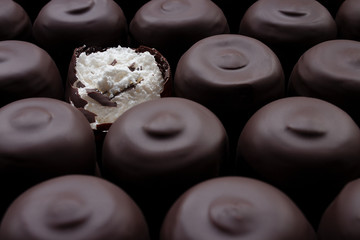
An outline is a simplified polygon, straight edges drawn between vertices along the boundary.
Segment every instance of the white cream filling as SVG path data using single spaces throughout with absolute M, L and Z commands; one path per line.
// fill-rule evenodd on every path
M 96 129 L 96 124 L 108 123 L 112 123 L 122 114 L 130 108 L 140 103 L 154 99 L 160 98 L 160 94 L 163 90 L 164 80 L 154 57 L 149 52 L 137 53 L 133 49 L 120 47 L 110 48 L 103 52 L 95 52 L 88 55 L 82 52 L 76 61 L 76 72 L 77 82 L 73 83 L 76 87 L 79 80 L 86 87 L 79 87 L 78 90 L 80 97 L 89 103 L 85 105 L 84 109 L 97 115 L 94 123 L 91 123 L 93 129 Z M 93 90 L 96 89 L 118 105 L 115 107 L 104 106 L 92 98 L 88 96 L 88 90 Z

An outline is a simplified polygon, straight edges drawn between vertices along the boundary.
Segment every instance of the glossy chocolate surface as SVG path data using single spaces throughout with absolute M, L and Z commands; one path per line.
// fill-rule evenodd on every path
M 203 38 L 217 34 L 228 33 L 229 29 L 226 18 L 219 7 L 209 0 L 200 0 L 196 1 L 186 0 L 159 0 L 155 1 L 150 1 L 142 6 L 137 12 L 130 23 L 130 32 L 135 43 L 144 45 L 158 49 L 170 62 L 171 65 L 176 65 L 178 58 L 194 43 Z
M 240 33 L 246 35 L 256 38 L 267 44 L 295 44 L 311 46 L 315 44 L 327 40 L 336 38 L 336 25 L 334 20 L 329 13 L 326 8 L 316 1 L 314 0 L 305 0 L 301 1 L 293 0 L 260 0 L 256 2 L 248 9 L 243 18 L 240 25 Z
M 256 240 L 260 239 L 265 240 L 286 240 L 290 239 L 299 240 L 315 240 L 316 236 L 314 231 L 301 212 L 291 200 L 284 194 L 275 188 L 263 182 L 248 178 L 238 177 L 223 177 L 200 183 L 183 194 L 172 207 L 168 213 L 161 230 L 161 240 L 186 240 L 201 239 L 214 240 L 237 239 Z
M 278 56 L 282 64 L 285 74 L 287 80 L 292 69 L 301 55 L 309 48 L 320 42 L 336 38 L 337 32 L 336 23 L 326 8 L 318 2 L 314 0 L 259 0 L 252 5 L 246 12 L 240 23 L 239 33 L 245 35 L 256 38 L 270 47 Z
M 163 98 L 139 104 L 128 110 L 115 121 L 109 130 L 105 138 L 103 150 L 103 176 L 123 188 L 139 205 L 143 211 L 148 221 L 153 239 L 158 239 L 161 223 L 167 211 L 175 200 L 188 188 L 201 181 L 218 176 L 222 162 L 227 159 L 227 138 L 225 130 L 214 114 L 200 104 L 182 98 Z
M 137 206 L 133 201 L 126 193 L 116 186 L 102 179 L 90 176 L 78 175 L 67 175 L 69 176 L 59 177 L 43 182 L 28 190 L 24 193 L 12 203 L 4 217 L 0 226 L 0 235 L 1 239 L 23 240 L 23 239 L 34 240 L 58 240 L 62 239 L 83 240 L 93 239 L 94 240 L 117 240 L 121 239 L 128 240 L 149 240 L 147 225 L 141 212 Z
M 127 21 L 121 8 L 112 0 L 52 0 L 42 8 L 34 23 L 33 30 L 33 34 L 36 41 L 39 45 L 48 51 L 55 60 L 61 70 L 62 76 L 66 76 L 66 74 L 73 50 L 84 45 L 104 47 L 122 45 L 127 45 L 128 41 L 128 30 Z
M 244 128 L 239 138 L 238 151 L 239 157 L 243 159 L 264 179 L 282 187 L 289 188 L 301 187 L 305 188 L 320 185 L 335 187 L 360 176 L 360 164 L 358 160 L 360 156 L 360 130 L 353 120 L 341 109 L 329 103 L 319 99 L 304 97 L 292 97 L 278 100 L 266 105 L 253 115 Z
M 358 110 L 360 101 L 360 42 L 349 40 L 333 40 L 321 43 L 313 47 L 303 54 L 294 68 L 289 81 L 289 95 L 296 95 L 320 98 L 330 102 L 346 110 L 358 123 L 360 119 L 360 115 Z
M 62 175 L 74 173 L 83 174 L 94 174 L 96 158 L 94 137 L 91 129 L 85 117 L 78 111 L 70 105 L 62 101 L 48 98 L 30 98 L 11 103 L 0 109 L 0 135 L 2 136 L 0 140 L 0 188 L 8 193 L 2 197 L 0 203 L 7 199 L 15 196 L 27 188 L 37 183 L 50 178 Z
M 11 0 L 2 0 L 0 10 L 0 41 L 7 40 L 15 40 L 13 39 L 22 40 L 30 40 L 31 36 L 32 29 L 32 25 L 29 17 L 23 8 L 18 4 Z
M 324 213 L 318 229 L 318 240 L 336 240 L 340 239 L 345 240 L 354 240 L 359 239 L 360 235 L 360 228 L 358 218 L 359 218 L 360 210 L 359 202 L 360 200 L 360 180 L 354 180 L 346 185 L 334 200 Z
M 127 111 L 114 122 L 105 138 L 103 153 L 103 165 L 106 176 L 113 180 L 121 185 L 141 186 L 142 187 L 156 183 L 155 188 L 159 188 L 177 183 L 183 186 L 204 179 L 217 175 L 221 161 L 226 157 L 227 143 L 226 133 L 221 123 L 211 111 L 196 103 L 182 98 L 163 98 L 143 103 L 134 107 Z
M 337 10 L 336 18 L 335 18 L 338 28 L 338 34 L 339 38 L 351 39 L 352 40 L 360 41 L 360 2 L 356 0 L 346 0 L 340 7 L 338 11 Z
M 28 42 L 17 41 L 13 40 L 6 41 L 0 41 L 0 106 L 2 106 L 13 101 L 30 97 L 48 97 L 58 99 L 63 99 L 64 92 L 60 75 L 57 67 L 52 59 L 47 52 L 35 45 Z
M 176 96 L 187 98 L 200 103 L 212 110 L 220 116 L 222 111 L 229 111 L 230 116 L 226 116 L 231 118 L 235 117 L 245 110 L 251 109 L 254 110 L 271 101 L 279 98 L 284 95 L 284 78 L 281 66 L 277 57 L 269 48 L 257 40 L 244 36 L 232 34 L 222 34 L 203 39 L 192 46 L 180 59 L 177 67 L 174 79 L 174 87 Z

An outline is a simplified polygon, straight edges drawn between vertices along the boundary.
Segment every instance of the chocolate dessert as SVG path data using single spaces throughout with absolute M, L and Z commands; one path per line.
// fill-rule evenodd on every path
M 343 109 L 360 125 L 360 111 L 359 113 L 360 95 L 360 42 L 351 40 L 333 40 L 321 43 L 313 47 L 304 53 L 294 68 L 289 81 L 289 95 L 298 95 L 319 98 L 332 103 Z
M 345 0 L 316 0 L 319 2 L 328 9 L 328 10 L 332 15 L 334 18 L 336 15 L 338 10 L 341 5 Z
M 176 96 L 187 98 L 197 102 L 207 107 L 217 115 L 224 125 L 229 136 L 231 145 L 235 151 L 237 142 L 241 129 L 251 115 L 259 108 L 268 103 L 285 95 L 285 83 L 282 68 L 277 57 L 269 48 L 259 41 L 255 39 L 235 34 L 223 34 L 202 39 L 195 44 L 180 58 L 174 78 L 174 90 Z
M 50 240 L 70 239 L 73 240 L 120 240 L 149 240 L 147 225 L 141 212 L 137 206 L 129 196 L 122 190 L 116 186 L 102 179 L 96 177 L 80 175 L 69 175 L 52 179 L 41 183 L 31 188 L 17 198 L 11 205 L 7 211 L 0 225 L 0 238 L 4 240 Z
M 64 91 L 60 74 L 56 65 L 47 52 L 32 43 L 14 40 L 9 40 L 5 41 L 0 41 L 0 107 L 16 100 L 32 97 L 46 97 L 58 99 L 63 99 Z
M 172 67 L 175 67 L 180 56 L 193 44 L 199 40 L 206 37 L 218 34 L 229 33 L 229 28 L 226 18 L 220 8 L 210 0 L 199 0 L 195 1 L 189 0 L 159 0 L 155 1 L 150 1 L 142 6 L 136 13 L 130 24 L 129 30 L 134 43 L 132 44 L 138 44 L 156 48 L 167 58 Z
M 238 146 L 238 159 L 240 166 L 239 172 L 245 175 L 255 177 L 275 185 L 287 193 L 300 207 L 311 222 L 316 226 L 323 211 L 341 188 L 348 182 L 360 176 L 360 130 L 351 117 L 342 110 L 334 105 L 319 99 L 304 97 L 291 97 L 275 101 L 265 106 L 253 115 L 245 126 L 240 136 Z
M 245 35 L 256 38 L 270 47 L 278 56 L 282 64 L 287 79 L 293 67 L 303 52 L 318 43 L 328 40 L 335 39 L 337 34 L 337 28 L 334 20 L 326 8 L 318 2 L 314 0 L 259 0 L 252 5 L 246 12 L 240 23 L 239 33 Z
M 346 0 L 340 7 L 338 11 L 335 19 L 338 27 L 338 37 L 340 38 L 349 39 L 353 40 L 360 41 L 360 2 L 357 0 Z
M 152 231 L 158 234 L 160 224 L 167 210 L 180 194 L 191 186 L 201 181 L 217 176 L 222 163 L 227 157 L 227 139 L 225 129 L 213 113 L 201 105 L 192 101 L 180 98 L 163 98 L 139 104 L 127 111 L 116 120 L 110 128 L 105 138 L 103 152 L 103 173 L 104 177 L 114 182 L 130 194 L 143 210 Z
M 85 47 L 75 49 L 69 68 L 67 86 L 67 100 L 85 114 L 94 130 L 107 130 L 116 119 L 127 110 L 136 105 L 143 102 L 162 97 L 169 96 L 171 92 L 170 80 L 170 68 L 165 58 L 155 49 L 142 46 L 136 49 L 126 48 L 121 46 L 109 48 Z
M 224 177 L 206 181 L 197 185 L 186 192 L 177 200 L 168 213 L 162 227 L 160 240 L 224 240 L 237 239 L 256 240 L 260 239 L 265 240 L 315 240 L 316 236 L 315 232 L 302 213 L 292 201 L 287 196 L 277 189 L 270 185 L 260 181 L 248 178 L 240 177 Z
M 69 104 L 58 100 L 47 98 L 29 98 L 10 103 L 0 109 L 0 188 L 4 193 L 0 200 L 1 212 L 13 198 L 32 185 L 53 177 L 69 174 L 94 174 L 96 160 L 95 145 L 93 133 L 85 117 L 77 110 Z
M 34 38 L 39 45 L 48 51 L 53 56 L 61 71 L 66 71 L 74 49 L 83 45 L 104 47 L 115 46 L 119 44 L 126 45 L 128 40 L 128 30 L 127 21 L 121 8 L 112 0 L 52 0 L 42 8 L 34 23 L 33 30 Z M 66 75 L 66 72 L 61 72 Z
M 360 197 L 360 178 L 349 183 L 345 186 L 323 214 L 318 230 L 318 239 L 321 240 L 354 240 L 359 239 L 360 235 L 359 220 L 358 222 L 360 211 L 359 205 Z
M 31 40 L 32 30 L 32 25 L 30 19 L 28 15 L 20 5 L 15 2 L 11 0 L 1 0 L 0 15 L 0 41 L 7 40 Z

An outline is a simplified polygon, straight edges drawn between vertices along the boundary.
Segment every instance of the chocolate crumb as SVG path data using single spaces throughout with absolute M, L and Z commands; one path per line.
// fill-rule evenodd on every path
M 134 72 L 136 68 L 135 67 L 135 63 L 133 63 L 128 67 L 129 69 L 129 70 L 133 72 L 133 70 Z
M 117 62 L 115 58 L 112 62 L 112 63 L 109 64 L 113 66 L 116 65 Z

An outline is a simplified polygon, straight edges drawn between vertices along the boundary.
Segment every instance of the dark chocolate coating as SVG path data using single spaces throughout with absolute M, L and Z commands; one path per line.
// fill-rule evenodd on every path
M 176 66 L 176 64 L 181 55 L 193 44 L 199 40 L 206 37 L 218 34 L 229 33 L 229 29 L 226 18 L 220 8 L 210 0 L 199 0 L 195 1 L 189 0 L 159 0 L 155 1 L 150 1 L 142 6 L 137 12 L 131 22 L 129 28 L 131 36 L 136 43 L 156 48 L 167 58 L 172 66 Z
M 181 193 L 191 186 L 203 180 L 218 176 L 221 163 L 227 156 L 227 139 L 225 130 L 220 122 L 213 113 L 201 105 L 190 100 L 179 98 L 163 98 L 139 104 L 127 111 L 116 120 L 110 128 L 105 138 L 103 150 L 103 171 L 104 177 L 114 182 L 130 194 L 144 211 L 152 231 L 158 234 L 161 221 L 168 209 Z
M 185 185 L 193 179 L 203 179 L 216 176 L 221 162 L 226 156 L 227 139 L 225 131 L 221 123 L 212 112 L 199 104 L 182 98 L 164 98 L 139 104 L 127 111 L 116 120 L 110 128 L 105 138 L 103 153 L 103 167 L 108 177 L 121 185 L 144 186 L 156 181 L 159 185 L 155 187 L 170 185 L 175 182 Z
M 243 126 L 251 115 L 259 108 L 268 103 L 285 95 L 285 84 L 284 77 L 281 65 L 277 57 L 266 45 L 255 39 L 235 34 L 222 34 L 202 39 L 195 44 L 180 58 L 174 78 L 174 89 L 175 95 L 181 97 L 193 100 L 205 106 L 214 112 L 220 119 L 227 130 L 230 140 L 232 148 L 236 148 L 237 141 L 241 130 Z
M 7 40 L 15 40 L 13 39 L 22 40 L 30 40 L 32 31 L 32 25 L 29 17 L 22 7 L 14 1 L 10 0 L 2 0 L 0 10 L 0 41 Z
M 34 23 L 33 30 L 34 37 L 37 43 L 45 49 L 52 55 L 62 71 L 66 71 L 74 49 L 83 45 L 104 47 L 122 45 L 127 45 L 128 41 L 128 30 L 127 21 L 121 8 L 112 0 L 52 0 L 43 7 Z
M 346 0 L 340 7 L 337 13 L 335 18 L 338 28 L 338 37 L 341 38 L 349 39 L 353 40 L 360 41 L 360 2 L 356 0 Z
M 289 81 L 289 95 L 298 95 L 319 98 L 330 102 L 338 106 L 344 110 L 354 118 L 356 122 L 360 123 L 359 102 L 360 104 L 360 42 L 349 40 L 334 40 L 321 43 L 313 47 L 304 53 L 294 68 Z
M 83 45 L 98 46 L 106 47 L 118 44 L 127 39 L 127 23 L 122 10 L 114 1 L 110 0 L 52 0 L 42 9 L 34 23 L 34 36 L 41 46 L 43 46 L 47 49 L 57 48 L 61 46 L 67 46 L 72 49 Z
M 360 238 L 360 227 L 358 219 L 359 219 L 360 211 L 359 200 L 360 202 L 360 178 L 347 184 L 341 191 L 324 213 L 321 220 L 318 230 L 318 240 L 356 240 Z
M 4 240 L 21 240 L 25 239 L 30 240 L 61 240 L 65 239 L 78 240 L 86 240 L 90 239 L 95 240 L 149 240 L 147 225 L 141 212 L 137 206 L 129 196 L 119 188 L 111 183 L 97 177 L 80 175 L 70 175 L 52 179 L 41 183 L 29 189 L 13 202 L 7 211 L 0 226 L 0 238 Z
M 206 181 L 199 184 L 187 191 L 177 200 L 168 213 L 161 230 L 161 240 L 225 240 L 229 239 L 264 240 L 316 240 L 316 234 L 302 213 L 290 199 L 280 191 L 270 185 L 260 181 L 248 178 L 238 177 L 224 177 Z
M 304 97 L 291 97 L 275 101 L 265 106 L 253 115 L 245 126 L 240 136 L 238 146 L 238 162 L 244 161 L 254 173 L 254 176 L 279 187 L 292 197 L 316 226 L 319 216 L 337 193 L 346 183 L 360 176 L 360 130 L 351 117 L 342 110 L 334 105 L 319 99 Z M 246 169 L 240 169 L 241 173 Z
M 61 78 L 57 66 L 47 52 L 32 43 L 13 40 L 6 41 L 0 41 L 0 106 L 2 106 L 13 101 L 25 98 L 34 97 L 48 97 L 58 99 L 63 99 L 64 92 Z
M 67 174 L 94 174 L 96 159 L 94 135 L 85 117 L 77 110 L 69 104 L 58 100 L 47 98 L 28 98 L 11 103 L 5 106 L 0 109 L 0 187 L 6 194 L 2 195 L 1 203 L 7 199 L 15 196 L 27 188 L 41 181 L 54 177 Z
M 252 109 L 255 110 L 260 107 L 273 100 L 284 96 L 284 78 L 281 66 L 275 54 L 266 46 L 256 39 L 234 34 L 222 34 L 202 39 L 195 44 L 180 58 L 175 74 L 174 81 L 175 95 L 190 99 L 200 103 L 222 116 L 221 112 L 230 109 L 231 115 L 226 117 L 233 117 L 241 114 L 242 110 Z
M 291 71 L 296 62 L 303 52 L 318 43 L 328 40 L 336 38 L 337 32 L 336 23 L 326 8 L 314 0 L 259 0 L 252 5 L 246 12 L 240 23 L 239 33 L 258 39 L 270 47 L 279 56 L 286 74 Z

